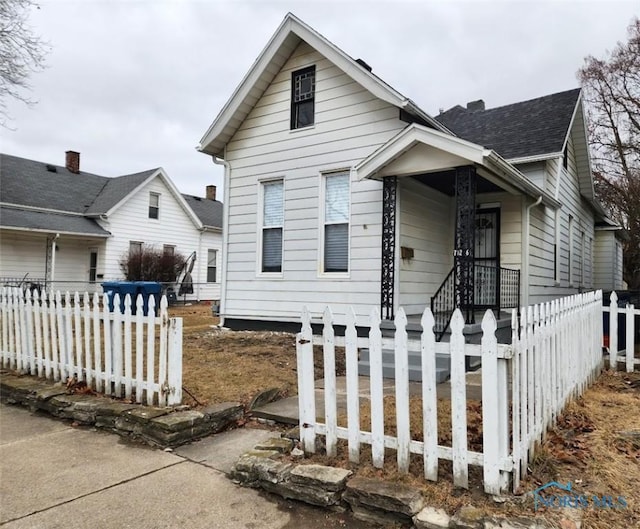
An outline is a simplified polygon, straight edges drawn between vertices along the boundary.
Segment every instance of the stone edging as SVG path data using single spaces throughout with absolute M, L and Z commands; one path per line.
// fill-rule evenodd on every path
M 84 425 L 91 425 L 161 448 L 174 447 L 220 431 L 244 416 L 243 406 L 238 403 L 224 403 L 210 406 L 200 410 L 193 410 L 184 408 L 155 407 L 126 402 L 98 395 L 76 394 L 70 393 L 62 383 L 52 384 L 30 376 L 22 376 L 4 371 L 0 379 L 0 397 L 4 403 L 26 405 L 32 410 L 42 410 L 54 416 L 71 420 Z
M 413 524 L 416 529 L 549 529 L 549 525 L 539 519 L 509 519 L 486 516 L 482 510 L 469 505 L 464 506 L 450 517 L 443 509 L 426 506 L 420 490 L 407 485 L 355 476 L 350 470 L 314 464 L 295 464 L 287 455 L 303 457 L 303 453 L 293 447 L 293 440 L 286 438 L 272 438 L 256 447 L 239 458 L 229 475 L 230 479 L 243 486 L 263 489 L 287 499 L 292 499 L 318 506 L 342 511 L 351 510 L 354 517 L 374 524 L 395 523 Z

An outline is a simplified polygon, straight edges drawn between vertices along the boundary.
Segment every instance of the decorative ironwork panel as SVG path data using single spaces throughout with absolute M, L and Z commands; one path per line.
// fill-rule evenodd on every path
M 455 305 L 463 311 L 466 323 L 473 323 L 474 319 L 473 309 L 474 303 L 474 267 L 475 245 L 476 173 L 474 166 L 456 168 L 455 190 L 456 194 L 456 220 L 454 262 L 455 290 Z
M 385 319 L 394 319 L 394 300 L 395 266 L 396 228 L 396 210 L 397 176 L 384 177 L 383 184 L 382 225 L 381 292 L 381 316 Z

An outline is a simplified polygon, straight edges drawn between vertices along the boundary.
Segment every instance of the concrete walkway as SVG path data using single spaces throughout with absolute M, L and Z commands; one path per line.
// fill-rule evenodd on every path
M 295 425 L 299 424 L 298 405 L 298 395 L 279 400 L 257 408 L 252 411 L 253 416 L 275 421 L 281 423 Z M 481 400 L 482 396 L 481 377 L 481 370 L 467 373 L 467 399 Z M 337 394 L 336 398 L 338 414 L 346 413 L 347 405 L 346 377 L 341 376 L 336 379 Z M 315 398 L 316 404 L 316 415 L 318 419 L 324 419 L 324 379 L 316 380 Z M 361 400 L 370 399 L 370 377 L 359 376 L 359 396 Z M 439 398 L 450 399 L 451 391 L 451 384 L 447 381 L 437 385 L 437 394 Z M 394 395 L 395 388 L 393 379 L 383 379 L 383 394 L 388 395 Z M 410 395 L 420 395 L 423 389 L 420 382 L 409 382 Z
M 236 458 L 259 442 L 274 435 L 270 431 L 246 428 L 226 432 L 180 448 L 172 453 L 127 443 L 117 435 L 87 428 L 73 428 L 66 422 L 43 415 L 30 413 L 27 409 L 1 404 L 0 409 L 0 524 L 3 528 L 92 529 L 132 527 L 139 529 L 185 528 L 258 529 L 281 529 L 299 527 L 312 529 L 345 527 L 345 517 L 282 500 L 270 499 L 255 490 L 237 487 L 224 476 Z M 365 528 L 364 524 L 348 519 L 348 527 Z

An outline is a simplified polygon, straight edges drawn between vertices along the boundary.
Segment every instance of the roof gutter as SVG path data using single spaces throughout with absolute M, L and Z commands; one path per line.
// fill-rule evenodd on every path
M 494 165 L 493 169 L 502 174 L 509 177 L 517 188 L 529 195 L 533 197 L 539 198 L 544 205 L 556 209 L 561 207 L 561 203 L 557 200 L 531 182 L 519 171 L 495 152 L 491 150 L 485 150 L 484 158 Z

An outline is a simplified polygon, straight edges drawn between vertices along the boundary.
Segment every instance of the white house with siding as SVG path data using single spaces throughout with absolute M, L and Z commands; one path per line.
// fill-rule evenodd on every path
M 401 305 L 409 315 L 418 315 L 430 303 L 437 314 L 444 314 L 443 327 L 454 307 L 461 307 L 471 324 L 478 309 L 502 309 L 539 302 L 604 285 L 606 275 L 615 285 L 622 277 L 600 254 L 596 224 L 606 219 L 595 198 L 587 145 L 581 90 L 575 89 L 489 110 L 480 99 L 432 117 L 376 76 L 364 60 L 355 60 L 293 15 L 289 13 L 200 141 L 200 151 L 225 167 L 223 276 L 221 313 L 225 325 L 237 328 L 298 322 L 304 305 L 316 319 L 329 304 L 340 322 L 349 306 L 354 307 L 358 321 L 364 322 L 373 307 L 379 307 L 383 318 L 391 318 Z
M 150 245 L 169 253 L 178 253 L 187 257 L 195 253 L 195 260 L 192 272 L 193 292 L 179 298 L 189 300 L 219 300 L 221 279 L 218 265 L 222 244 L 222 204 L 215 200 L 215 186 L 208 186 L 206 198 L 180 194 L 163 169 L 159 168 L 139 173 L 112 178 L 87 173 L 80 170 L 80 156 L 78 152 L 67 151 L 65 167 L 3 154 L 0 157 L 0 285 L 35 284 L 56 290 L 102 292 L 101 282 L 122 280 L 124 276 L 119 263 L 131 251 Z

